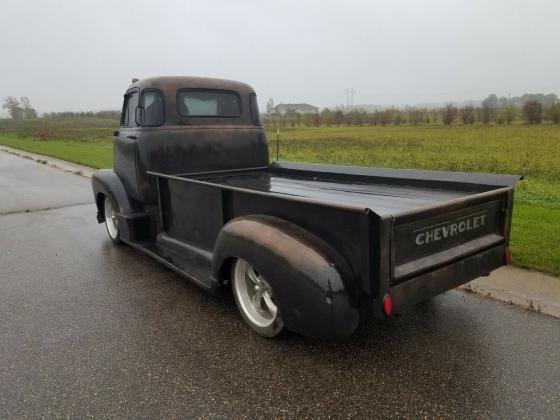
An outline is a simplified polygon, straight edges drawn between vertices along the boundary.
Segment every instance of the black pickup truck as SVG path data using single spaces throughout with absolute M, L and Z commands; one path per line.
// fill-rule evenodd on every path
M 123 242 L 144 252 L 211 292 L 230 285 L 242 317 L 252 329 L 263 336 L 274 337 L 284 329 L 319 338 L 345 337 L 354 332 L 361 320 L 390 316 L 408 306 L 437 295 L 509 263 L 511 256 L 508 246 L 515 184 L 520 176 L 430 171 L 382 169 L 281 162 L 270 162 L 266 135 L 261 125 L 255 92 L 246 84 L 224 80 L 189 77 L 162 77 L 133 81 L 125 93 L 120 129 L 114 133 L 114 169 L 98 171 L 91 177 L 99 224 L 105 222 L 110 239 L 115 243 Z

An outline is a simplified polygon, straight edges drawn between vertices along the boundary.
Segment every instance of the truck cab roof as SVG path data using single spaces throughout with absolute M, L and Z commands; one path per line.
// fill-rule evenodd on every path
M 224 79 L 187 76 L 162 76 L 156 77 L 141 79 L 134 82 L 129 86 L 127 90 L 135 88 L 144 89 L 152 88 L 161 90 L 165 93 L 172 93 L 180 89 L 202 89 L 219 90 L 234 91 L 242 95 L 254 94 L 255 92 L 252 87 L 245 83 Z
M 164 106 L 165 117 L 161 125 L 244 125 L 260 125 L 258 108 L 254 89 L 247 84 L 240 82 L 224 79 L 184 76 L 161 76 L 133 81 L 126 90 L 125 97 L 135 92 L 139 92 L 141 97 L 144 92 L 155 91 L 161 94 Z M 233 98 L 235 111 L 231 110 L 231 105 L 225 113 L 197 115 L 190 112 L 186 104 L 193 101 L 204 102 L 202 95 L 211 95 L 220 96 L 228 95 Z M 193 98 L 188 96 L 188 92 L 192 93 Z M 227 102 L 227 98 L 221 102 Z M 142 105 L 142 99 L 138 103 Z

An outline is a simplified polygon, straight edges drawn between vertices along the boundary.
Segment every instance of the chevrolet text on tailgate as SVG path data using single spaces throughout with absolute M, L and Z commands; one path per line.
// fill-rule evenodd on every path
M 319 338 L 336 338 L 351 335 L 361 321 L 384 317 L 483 275 L 509 262 L 509 244 L 514 188 L 520 176 L 432 171 L 400 170 L 279 162 L 270 162 L 266 136 L 260 121 L 255 92 L 249 85 L 232 81 L 190 77 L 164 77 L 133 81 L 125 93 L 120 127 L 114 134 L 114 169 L 97 171 L 91 178 L 99 223 L 106 223 L 108 235 L 115 244 L 125 243 L 144 252 L 212 293 L 230 286 L 243 320 L 260 335 L 275 337 L 284 329 Z

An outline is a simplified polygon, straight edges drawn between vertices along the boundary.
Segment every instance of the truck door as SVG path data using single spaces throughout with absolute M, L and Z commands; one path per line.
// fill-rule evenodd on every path
M 135 116 L 139 98 L 139 92 L 137 88 L 127 91 L 124 97 L 123 108 L 121 119 L 120 128 L 116 134 L 114 145 L 114 170 L 123 182 L 129 195 L 135 199 L 139 199 L 138 186 L 136 167 L 136 142 L 138 133 L 138 129 Z

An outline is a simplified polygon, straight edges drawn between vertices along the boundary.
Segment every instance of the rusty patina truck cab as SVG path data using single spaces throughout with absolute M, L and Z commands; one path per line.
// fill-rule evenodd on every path
M 91 178 L 100 223 L 106 222 L 110 240 L 135 246 L 212 293 L 230 284 L 240 313 L 249 326 L 258 333 L 272 338 L 285 328 L 311 337 L 330 338 L 349 336 L 362 320 L 389 315 L 496 269 L 510 261 L 509 242 L 514 187 L 520 176 L 429 171 L 399 170 L 276 162 L 270 163 L 266 136 L 260 122 L 255 93 L 249 85 L 232 81 L 189 77 L 163 77 L 135 81 L 125 93 L 121 126 L 115 133 L 113 170 L 100 170 Z

